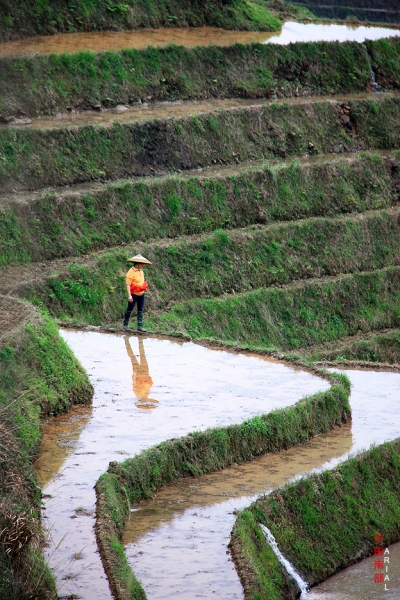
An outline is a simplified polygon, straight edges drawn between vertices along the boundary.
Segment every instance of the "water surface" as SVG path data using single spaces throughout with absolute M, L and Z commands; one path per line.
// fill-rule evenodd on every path
M 302 397 L 329 388 L 329 382 L 264 357 L 208 349 L 196 344 L 162 339 L 110 335 L 92 332 L 63 331 L 62 335 L 89 374 L 95 389 L 93 407 L 76 407 L 67 414 L 51 419 L 45 427 L 41 454 L 36 465 L 39 480 L 46 498 L 45 516 L 50 534 L 47 558 L 57 578 L 60 596 L 75 594 L 86 600 L 107 600 L 111 597 L 97 550 L 93 528 L 95 505 L 95 494 L 93 486 L 112 460 L 122 460 L 171 437 L 179 437 L 193 431 L 240 422 L 257 414 L 267 413 L 276 408 L 292 405 Z
M 310 591 L 306 600 L 399 600 L 400 596 L 400 543 L 396 543 L 388 547 L 390 553 L 389 557 L 390 561 L 387 567 L 387 574 L 390 580 L 387 584 L 374 583 L 374 574 L 383 571 L 378 571 L 374 569 L 374 563 L 376 559 L 372 556 L 338 573 Z
M 352 424 L 313 439 L 308 443 L 285 451 L 260 458 L 250 463 L 226 469 L 220 472 L 193 479 L 184 480 L 177 485 L 160 490 L 152 500 L 139 503 L 131 515 L 124 538 L 129 563 L 143 585 L 149 600 L 162 600 L 172 598 L 217 598 L 224 600 L 243 598 L 243 590 L 227 550 L 236 511 L 247 506 L 262 493 L 268 493 L 277 487 L 312 471 L 332 468 L 353 454 L 367 448 L 373 443 L 379 444 L 400 437 L 400 374 L 369 371 L 345 371 L 353 385 L 351 398 Z M 361 589 L 375 592 L 372 576 Z M 355 599 L 369 597 L 356 595 Z
M 172 44 L 180 45 L 188 47 L 213 45 L 222 46 L 228 46 L 238 43 L 245 44 L 257 42 L 285 45 L 296 42 L 325 41 L 353 41 L 362 42 L 367 39 L 371 40 L 395 36 L 400 34 L 399 30 L 383 27 L 372 27 L 330 24 L 306 24 L 294 22 L 286 22 L 279 32 L 248 32 L 227 30 L 206 27 L 192 28 L 181 28 L 147 29 L 117 32 L 87 32 L 39 36 L 0 44 L 0 56 L 8 56 L 21 54 L 30 55 L 37 53 L 53 53 L 58 54 L 89 50 L 97 52 L 111 50 L 115 51 L 127 48 L 141 49 L 151 46 L 163 47 Z

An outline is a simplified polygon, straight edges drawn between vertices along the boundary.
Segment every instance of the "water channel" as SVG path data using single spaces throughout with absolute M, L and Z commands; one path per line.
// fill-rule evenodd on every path
M 279 32 L 251 32 L 235 31 L 204 27 L 194 28 L 181 28 L 150 29 L 116 32 L 107 31 L 103 32 L 88 32 L 40 36 L 0 44 L 0 56 L 9 56 L 21 54 L 30 55 L 37 53 L 68 53 L 89 50 L 97 52 L 111 50 L 117 51 L 127 48 L 142 49 L 149 46 L 156 46 L 160 47 L 172 44 L 182 45 L 188 47 L 213 45 L 228 46 L 238 43 L 271 43 L 283 45 L 296 42 L 335 41 L 353 41 L 362 42 L 367 39 L 371 40 L 395 36 L 400 34 L 399 30 L 386 27 L 372 27 L 330 24 L 306 24 L 294 22 L 285 22 Z
M 44 514 L 49 532 L 48 559 L 57 577 L 61 597 L 75 595 L 88 600 L 108 600 L 110 593 L 97 551 L 93 530 L 95 498 L 93 485 L 111 460 L 121 460 L 166 439 L 209 427 L 241 421 L 256 414 L 265 413 L 279 406 L 291 405 L 301 397 L 329 387 L 328 382 L 264 357 L 208 349 L 193 343 L 63 330 L 63 336 L 90 375 L 95 391 L 92 407 L 76 407 L 67 414 L 51 419 L 45 428 L 42 451 L 36 466 L 39 479 L 46 497 Z M 197 597 L 242 598 L 243 592 L 227 550 L 230 532 L 235 518 L 234 511 L 247 505 L 260 494 L 315 468 L 331 468 L 350 453 L 400 435 L 397 404 L 400 388 L 400 374 L 351 371 L 349 375 L 354 385 L 352 396 L 353 423 L 299 447 L 197 479 L 189 479 L 159 492 L 153 500 L 139 504 L 133 513 L 124 538 L 129 562 L 143 583 L 149 599 L 176 597 L 187 599 Z

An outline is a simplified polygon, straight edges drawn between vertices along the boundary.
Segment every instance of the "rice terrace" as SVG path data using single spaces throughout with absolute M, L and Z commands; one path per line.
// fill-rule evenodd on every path
M 292 0 L 115 0 L 1 0 L 0 19 L 0 600 L 211 600 L 399 600 L 400 591 L 400 8 L 395 0 Z

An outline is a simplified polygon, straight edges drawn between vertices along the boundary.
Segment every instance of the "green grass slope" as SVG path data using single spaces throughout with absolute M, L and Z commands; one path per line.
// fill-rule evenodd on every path
M 345 462 L 335 469 L 311 476 L 279 489 L 260 499 L 239 514 L 232 535 L 231 548 L 245 587 L 245 600 L 260 600 L 265 597 L 274 600 L 282 600 L 286 597 L 287 578 L 277 566 L 277 561 L 258 524 L 265 524 L 272 532 L 281 551 L 305 580 L 311 585 L 321 582 L 336 572 L 372 554 L 375 545 L 374 536 L 378 532 L 383 535 L 385 546 L 400 540 L 400 506 L 398 500 L 400 493 L 400 439 L 372 449 Z
M 81 31 L 130 29 L 145 28 L 199 26 L 206 25 L 233 29 L 275 31 L 281 27 L 279 19 L 268 11 L 264 2 L 257 0 L 215 0 L 211 3 L 204 0 L 187 0 L 183 3 L 178 0 L 141 0 L 121 2 L 108 0 L 77 0 L 73 3 L 67 3 L 60 0 L 35 0 L 31 2 L 24 0 L 3 0 L 0 7 L 1 41 L 41 34 L 50 34 Z
M 134 103 L 151 97 L 153 101 L 196 100 L 215 98 L 248 98 L 269 97 L 275 94 L 281 97 L 363 92 L 370 88 L 370 63 L 363 45 L 353 42 L 294 43 L 288 46 L 256 44 L 189 48 L 177 46 L 96 53 L 87 51 L 70 54 L 5 57 L 0 58 L 0 109 L 3 115 L 15 115 L 21 110 L 32 117 L 59 111 L 90 109 L 94 105 L 100 104 L 106 108 L 121 103 Z M 374 55 L 381 65 L 377 72 L 391 72 L 398 46 L 396 40 L 389 40 L 384 48 L 379 45 Z M 394 74 L 379 81 L 384 89 L 398 89 Z M 372 53 L 375 47 L 373 41 L 370 46 Z
M 383 94 L 344 102 L 320 100 L 314 101 L 267 103 L 253 106 L 214 111 L 194 116 L 127 123 L 116 123 L 107 127 L 88 126 L 42 130 L 38 127 L 28 128 L 7 127 L 0 129 L 0 194 L 15 190 L 38 189 L 47 186 L 59 186 L 105 178 L 112 179 L 133 175 L 152 175 L 156 172 L 186 170 L 217 163 L 231 164 L 237 161 L 298 155 L 352 152 L 365 149 L 394 149 L 400 147 L 400 98 Z
M 28 600 L 32 598 L 51 599 L 56 595 L 54 578 L 44 560 L 41 551 L 44 543 L 40 520 L 41 492 L 37 485 L 32 463 L 37 454 L 41 439 L 41 423 L 44 418 L 68 409 L 72 404 L 90 402 L 93 390 L 87 376 L 70 350 L 59 335 L 56 325 L 46 316 L 20 300 L 2 296 L 0 300 L 1 315 L 0 362 L 0 600 Z
M 400 155 L 396 152 L 385 155 L 370 153 L 349 157 L 312 157 L 290 162 L 260 163 L 225 169 L 221 167 L 215 175 L 203 173 L 201 177 L 180 175 L 122 181 L 103 185 L 100 189 L 44 191 L 22 200 L 19 196 L 10 196 L 0 209 L 0 265 L 39 261 L 84 254 L 112 246 L 142 240 L 177 237 L 257 224 L 268 224 L 278 221 L 288 221 L 315 216 L 335 216 L 389 207 L 397 203 L 400 180 Z
M 318 361 L 324 361 L 341 363 L 351 361 L 370 363 L 383 363 L 396 366 L 400 364 L 400 329 L 394 329 L 380 331 L 344 339 L 341 343 L 330 343 L 317 347 L 310 348 L 302 354 L 304 358 L 313 362 Z
M 400 326 L 400 267 L 389 267 L 385 269 L 293 284 L 282 288 L 265 288 L 216 299 L 194 300 L 175 305 L 170 311 L 150 318 L 148 323 L 152 329 L 166 333 L 188 335 L 193 338 L 211 338 L 238 344 L 262 347 L 272 350 L 292 350 L 354 335 L 359 331 L 364 332 Z
M 228 298 L 216 299 L 225 294 L 245 292 L 258 295 L 251 290 L 290 283 L 294 281 L 362 271 L 372 271 L 399 263 L 400 229 L 398 225 L 399 209 L 341 218 L 316 218 L 292 223 L 216 232 L 210 235 L 174 241 L 165 241 L 136 245 L 130 253 L 138 251 L 149 257 L 154 264 L 145 271 L 150 284 L 147 296 L 147 309 L 151 312 L 172 309 L 154 322 L 155 328 L 175 330 L 174 320 L 182 321 L 182 325 L 192 335 L 194 331 L 190 324 L 190 310 L 214 312 L 214 301 L 217 312 L 224 312 L 224 307 L 229 305 Z M 128 251 L 124 248 L 101 254 L 83 262 L 63 265 L 60 273 L 52 275 L 51 271 L 32 282 L 28 279 L 24 285 L 21 270 L 17 268 L 21 281 L 17 293 L 36 303 L 43 303 L 53 315 L 67 322 L 96 325 L 118 323 L 125 309 L 126 297 L 124 281 Z M 179 305 L 183 301 L 189 301 L 200 297 L 204 299 L 198 304 Z M 245 312 L 236 318 L 243 318 L 243 331 L 247 330 Z M 209 309 L 204 309 L 202 303 L 210 302 Z M 211 330 L 216 324 L 211 317 L 210 324 Z M 244 305 L 246 296 L 237 296 L 243 299 Z M 243 344 L 243 333 L 239 341 Z M 219 337 L 216 329 L 214 336 Z M 209 328 L 207 335 L 212 335 Z

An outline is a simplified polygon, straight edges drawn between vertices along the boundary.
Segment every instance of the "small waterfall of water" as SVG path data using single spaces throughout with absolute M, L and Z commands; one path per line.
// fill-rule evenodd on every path
M 267 527 L 260 523 L 260 527 L 263 532 L 266 539 L 272 548 L 279 561 L 283 566 L 287 572 L 296 582 L 301 592 L 300 600 L 306 597 L 308 588 L 307 584 L 300 576 L 295 570 L 291 564 L 282 554 L 279 549 L 276 541 L 274 537 L 270 531 Z
M 123 491 L 124 491 L 124 492 L 126 499 L 129 511 L 129 512 L 133 512 L 132 511 L 128 495 L 125 487 L 121 486 Z
M 370 71 L 370 73 L 371 83 L 373 90 L 375 93 L 379 93 L 381 89 L 381 87 L 376 81 L 375 73 L 374 72 L 371 66 Z
M 376 78 L 375 72 L 373 71 L 370 58 L 367 47 L 363 44 L 364 49 L 367 56 L 367 58 L 370 64 L 370 77 L 371 85 L 373 92 L 378 93 L 381 91 L 381 86 L 377 83 Z

